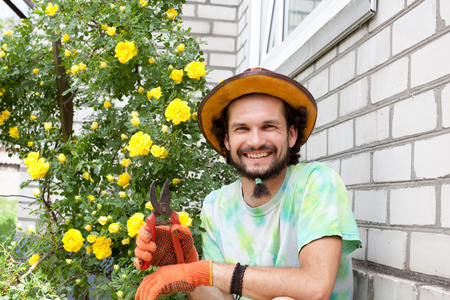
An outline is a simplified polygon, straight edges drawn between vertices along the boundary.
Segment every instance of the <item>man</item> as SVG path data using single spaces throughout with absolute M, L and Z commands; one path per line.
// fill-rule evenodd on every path
M 350 253 L 361 245 L 355 221 L 348 203 L 346 190 L 339 176 L 329 167 L 320 163 L 298 163 L 300 146 L 307 140 L 314 126 L 317 112 L 314 98 L 302 85 L 290 78 L 270 71 L 258 68 L 245 71 L 222 82 L 207 95 L 200 105 L 198 113 L 199 126 L 206 139 L 239 173 L 240 180 L 211 193 L 204 201 L 201 217 L 203 226 L 206 231 L 203 235 L 203 261 L 197 261 L 187 230 L 178 227 L 172 232 L 180 237 L 188 264 L 163 266 L 143 280 L 135 299 L 156 299 L 158 295 L 181 291 L 189 292 L 192 299 L 232 298 L 231 294 L 242 295 L 250 299 L 352 299 L 352 271 Z M 137 242 L 136 255 L 143 260 L 150 260 L 154 266 L 159 264 L 154 258 L 164 251 L 155 244 L 149 243 L 149 234 L 142 230 Z

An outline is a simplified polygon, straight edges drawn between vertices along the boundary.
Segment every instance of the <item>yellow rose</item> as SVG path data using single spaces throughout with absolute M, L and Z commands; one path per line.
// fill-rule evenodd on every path
M 141 155 L 148 155 L 149 152 L 153 142 L 148 134 L 144 134 L 141 130 L 139 132 L 133 135 L 130 140 L 127 149 L 128 150 L 131 157 L 135 157 Z
M 39 158 L 39 152 L 29 152 L 24 160 L 24 163 L 26 167 L 29 167 L 31 163 L 37 162 Z
M 71 265 L 73 261 L 70 259 L 66 259 L 66 263 L 70 265 L 70 263 Z
M 137 117 L 133 117 L 130 121 L 134 126 L 138 126 L 140 123 L 140 119 Z
M 159 99 L 160 99 L 162 93 L 161 92 L 161 88 L 159 87 L 151 89 L 148 93 L 147 91 L 147 96 L 150 101 L 151 96 L 152 97 L 153 97 L 158 100 Z
M 46 130 L 50 130 L 52 128 L 52 124 L 47 122 L 44 123 L 44 127 Z
M 114 4 L 110 4 L 111 9 L 114 9 L 115 7 L 115 5 Z
M 164 125 L 162 125 L 161 130 L 163 133 L 167 133 L 168 129 L 168 126 Z
M 39 94 L 41 93 L 37 92 L 34 94 L 38 97 L 41 95 Z
M 27 228 L 28 232 L 32 233 L 36 233 L 35 232 L 36 229 L 34 225 L 28 225 Z
M 106 29 L 108 35 L 110 36 L 114 36 L 116 32 L 116 28 L 114 27 L 108 27 L 107 30 Z
M 98 123 L 94 121 L 93 123 L 92 121 L 91 129 L 95 130 L 98 129 Z
M 93 234 L 87 236 L 87 241 L 90 243 L 94 243 L 97 238 L 97 235 L 91 235 Z
M 107 217 L 105 216 L 101 216 L 98 220 L 98 221 L 101 225 L 105 225 L 107 222 Z
M 28 141 L 27 144 L 29 147 L 33 147 L 34 143 L 33 141 Z
M 143 93 L 141 92 L 145 89 L 141 86 L 139 86 L 138 91 L 139 93 Z
M 111 223 L 108 228 L 108 231 L 111 233 L 116 233 L 118 232 L 120 228 L 120 224 L 118 223 Z
M 153 207 L 151 202 L 146 202 L 145 207 L 147 209 L 152 210 L 155 208 Z
M 30 177 L 33 179 L 43 178 L 48 170 L 50 166 L 49 162 L 45 162 L 45 158 L 41 158 L 35 162 L 31 163 L 27 171 L 28 174 L 30 174 Z
M 155 63 L 155 59 L 152 57 L 150 58 L 148 59 L 150 60 L 148 60 L 150 64 L 151 64 Z
M 6 108 L 1 114 L 5 119 L 8 119 L 9 118 L 11 114 L 10 113 Z
M 0 51 L 0 58 L 2 58 L 6 56 L 6 53 L 4 51 Z
M 34 265 L 36 263 L 40 260 L 40 255 L 38 254 L 33 255 L 29 260 L 29 263 L 30 265 Z
M 85 172 L 84 171 L 83 176 L 86 180 L 89 180 L 90 177 L 89 172 Z
M 122 64 L 126 63 L 135 56 L 137 55 L 137 50 L 134 41 L 130 42 L 128 41 L 124 41 L 126 42 L 119 42 L 116 47 L 115 50 L 116 55 L 115 55 Z
M 79 69 L 78 65 L 74 65 L 71 67 L 71 71 L 73 75 L 76 75 L 79 70 Z
M 142 8 L 143 7 L 147 5 L 148 3 L 148 1 L 140 0 L 140 4 Z
M 135 111 L 132 111 L 131 116 L 134 117 L 139 117 L 139 113 Z
M 122 140 L 126 140 L 127 139 L 127 135 L 125 134 L 121 134 L 121 138 Z
M 168 155 L 168 151 L 163 147 L 160 147 L 156 145 L 153 145 L 151 148 L 151 153 L 154 157 L 159 158 L 164 158 Z
M 205 67 L 205 63 L 203 62 L 194 62 L 196 61 L 189 63 L 185 68 L 184 70 L 186 71 L 189 78 L 198 80 L 202 77 L 204 77 L 206 76 Z
M 100 65 L 101 68 L 106 68 L 107 67 L 107 63 L 105 62 L 101 62 Z
M 52 52 L 53 51 L 53 47 L 50 47 L 49 50 L 49 52 Z
M 18 140 L 19 136 L 19 132 L 17 128 L 18 127 L 10 127 L 9 130 L 9 135 L 13 138 L 17 138 Z
M 111 238 L 107 238 L 104 236 L 97 238 L 97 239 L 93 245 L 93 251 L 97 259 L 101 260 L 107 257 L 111 256 L 112 252 L 111 248 L 112 244 Z
M 104 102 L 104 106 L 107 110 L 108 109 L 111 107 L 111 103 L 109 101 L 105 100 Z
M 125 238 L 127 239 L 124 239 L 121 241 L 122 245 L 126 245 L 130 243 L 130 239 L 129 238 Z
M 123 296 L 123 292 L 122 291 L 118 291 L 116 294 L 118 298 L 122 298 Z M 147 2 L 148 1 L 143 1 L 143 2 Z M 142 2 L 142 0 L 140 1 Z
M 96 200 L 94 196 L 92 195 L 88 195 L 89 200 L 92 202 L 94 202 Z
M 197 120 L 197 112 L 194 112 L 192 115 L 192 119 L 195 120 Z
M 129 167 L 131 164 L 131 160 L 129 159 L 122 159 L 122 163 L 121 161 L 122 166 L 127 167 Z
M 110 182 L 114 181 L 115 177 L 109 174 L 106 176 L 106 177 L 109 182 Z
M 130 177 L 130 176 L 127 171 L 126 173 L 121 174 L 119 177 L 117 184 L 123 187 L 124 188 L 125 188 L 129 185 Z
M 58 156 L 58 160 L 62 163 L 66 161 L 66 158 L 64 154 L 60 153 Z
M 58 5 L 53 5 L 52 3 L 48 3 L 48 4 L 45 10 L 45 13 L 50 16 L 54 16 L 56 12 L 58 9 Z
M 92 230 L 92 226 L 89 224 L 88 224 L 83 228 L 87 231 L 90 232 Z
M 190 218 L 188 213 L 184 212 L 180 212 L 179 215 L 179 220 L 181 225 L 186 227 L 190 227 L 192 224 L 192 218 Z
M 130 237 L 139 236 L 139 229 L 143 226 L 145 225 L 144 219 L 144 215 L 141 213 L 135 213 L 134 215 L 127 220 L 127 228 L 128 234 Z
M 185 45 L 182 43 L 180 43 L 177 47 L 177 49 L 181 52 L 183 52 L 185 48 Z
M 120 190 L 119 195 L 121 198 L 125 198 L 126 196 L 126 192 L 122 191 L 121 192 Z
M 79 63 L 78 65 L 79 69 L 83 71 L 84 70 L 86 69 L 86 65 L 83 63 Z
M 180 179 L 176 178 L 175 177 L 172 181 L 173 184 L 176 185 L 180 182 Z
M 186 101 L 183 101 L 177 98 L 172 101 L 171 101 L 169 105 L 166 109 L 165 114 L 167 121 L 171 121 L 176 125 L 181 124 L 179 123 L 184 122 L 188 121 L 191 115 L 190 112 L 190 107 L 188 106 Z
M 68 34 L 64 34 L 66 35 L 63 35 L 62 39 L 64 42 L 68 42 L 70 39 L 69 35 Z
M 167 11 L 166 12 L 167 17 L 172 20 L 175 19 L 178 14 L 176 10 L 173 8 L 172 8 Z
M 173 70 L 170 75 L 169 77 L 178 84 L 181 83 L 183 75 L 183 70 Z
M 126 7 L 124 6 L 120 6 L 120 11 L 123 12 L 125 11 Z
M 92 252 L 93 248 L 91 245 L 86 247 L 87 254 L 90 254 Z
M 38 196 L 39 196 L 41 192 L 39 188 L 33 188 L 33 195 L 37 197 Z
M 8 30 L 10 31 L 3 31 L 3 36 L 6 36 L 4 35 L 8 36 L 12 34 L 13 34 L 13 30 Z
M 65 52 L 64 52 L 66 57 L 70 57 L 72 53 L 68 50 L 66 48 Z
M 33 68 L 33 72 L 36 76 L 39 72 L 39 69 L 35 68 L 34 70 Z
M 75 229 L 69 229 L 64 235 L 62 241 L 64 245 L 64 249 L 69 252 L 76 252 L 80 250 L 83 245 L 84 239 L 81 234 L 81 232 Z
M 108 27 L 108 25 L 106 24 L 101 24 L 102 31 L 103 30 L 105 30 L 106 31 Z
M 3 44 L 2 47 L 3 50 L 7 50 L 7 44 Z

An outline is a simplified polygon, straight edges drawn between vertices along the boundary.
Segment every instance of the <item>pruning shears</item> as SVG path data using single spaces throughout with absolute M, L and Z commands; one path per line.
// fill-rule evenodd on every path
M 179 214 L 172 210 L 170 206 L 170 201 L 169 180 L 166 180 L 161 190 L 160 201 L 157 200 L 155 188 L 156 183 L 154 180 L 150 189 L 150 200 L 153 207 L 154 211 L 151 215 L 146 218 L 146 223 L 145 230 L 151 233 L 151 241 L 155 242 L 156 238 L 156 220 L 158 217 L 163 215 L 171 218 L 171 227 L 176 224 L 180 225 Z M 178 264 L 184 263 L 184 257 L 180 241 L 175 235 L 173 235 L 170 229 L 172 240 L 176 254 Z M 144 262 L 142 269 L 145 270 L 150 266 L 150 262 Z

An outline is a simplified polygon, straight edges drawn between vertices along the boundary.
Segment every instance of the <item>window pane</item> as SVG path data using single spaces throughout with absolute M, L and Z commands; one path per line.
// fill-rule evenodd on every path
M 322 0 L 285 0 L 287 3 L 287 17 L 285 17 L 286 27 L 285 37 L 295 29 L 308 15 Z

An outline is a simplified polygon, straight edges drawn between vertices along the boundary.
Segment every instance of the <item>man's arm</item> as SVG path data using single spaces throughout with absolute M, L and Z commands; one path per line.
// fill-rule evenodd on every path
M 295 299 L 329 299 L 333 289 L 336 278 L 340 260 L 342 248 L 342 241 L 340 237 L 334 236 L 329 237 L 323 237 L 308 244 L 301 249 L 299 256 L 300 268 L 278 268 L 248 267 L 245 272 L 243 283 L 243 296 L 253 299 L 273 299 L 280 296 L 289 297 Z M 218 263 L 213 263 L 213 286 L 221 290 L 226 300 L 229 296 L 229 292 L 232 274 L 235 266 L 230 264 Z M 191 299 L 199 300 L 204 299 L 211 299 L 209 293 L 212 289 L 201 286 L 197 288 L 194 293 L 190 294 Z

